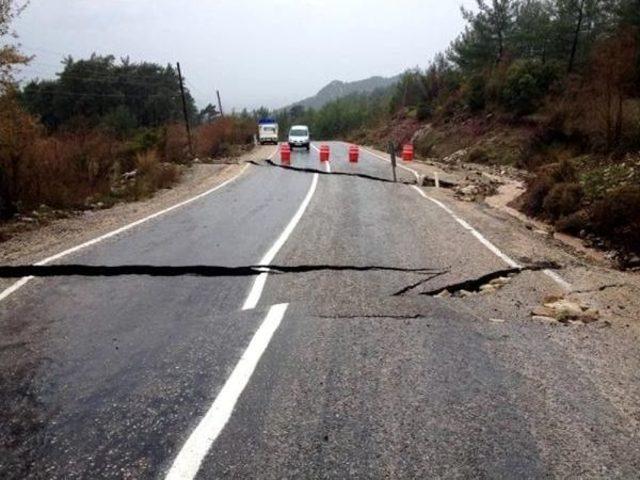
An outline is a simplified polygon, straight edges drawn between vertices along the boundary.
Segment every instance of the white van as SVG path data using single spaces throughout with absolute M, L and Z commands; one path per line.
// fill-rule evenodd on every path
M 262 145 L 269 143 L 277 144 L 278 142 L 279 131 L 277 122 L 272 119 L 263 119 L 259 121 L 258 135 L 259 143 Z
M 309 127 L 302 125 L 296 125 L 291 127 L 289 134 L 288 142 L 291 149 L 293 149 L 297 147 L 304 148 L 308 151 L 310 150 L 310 138 Z

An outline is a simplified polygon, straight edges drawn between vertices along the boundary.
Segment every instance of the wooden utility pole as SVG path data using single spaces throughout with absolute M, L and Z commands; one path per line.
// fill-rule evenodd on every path
M 218 105 L 221 118 L 222 117 L 224 117 L 224 115 L 222 107 L 221 99 L 220 95 L 219 90 L 216 90 L 217 99 L 218 101 Z
M 190 155 L 190 160 L 194 159 L 194 154 L 192 140 L 191 131 L 188 113 L 187 107 L 184 87 L 180 64 L 181 63 L 177 62 L 177 67 L 180 85 L 181 94 L 183 110 L 184 118 L 187 132 L 189 153 Z

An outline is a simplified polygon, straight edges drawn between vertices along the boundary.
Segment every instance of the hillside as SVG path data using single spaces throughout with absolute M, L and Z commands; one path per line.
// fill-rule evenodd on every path
M 369 93 L 381 88 L 385 88 L 394 85 L 400 80 L 400 76 L 388 77 L 374 76 L 366 79 L 352 82 L 346 82 L 335 80 L 324 87 L 315 95 L 295 103 L 289 107 L 294 106 L 302 106 L 306 108 L 318 109 L 333 101 L 355 93 Z

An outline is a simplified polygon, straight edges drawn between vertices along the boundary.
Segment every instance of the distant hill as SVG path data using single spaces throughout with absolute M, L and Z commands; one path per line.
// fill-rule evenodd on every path
M 388 78 L 379 76 L 375 76 L 362 80 L 351 82 L 346 82 L 335 80 L 324 87 L 314 96 L 304 99 L 289 106 L 288 108 L 300 105 L 309 108 L 319 109 L 326 104 L 332 101 L 354 93 L 368 93 L 380 88 L 388 87 L 398 82 L 401 75 L 397 76 Z

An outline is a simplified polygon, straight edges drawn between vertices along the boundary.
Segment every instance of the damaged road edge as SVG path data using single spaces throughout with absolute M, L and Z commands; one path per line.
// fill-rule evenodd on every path
M 558 264 L 551 262 L 544 262 L 520 267 L 516 267 L 499 270 L 492 272 L 477 278 L 467 280 L 453 284 L 448 285 L 437 289 L 425 292 L 421 292 L 421 295 L 435 296 L 439 296 L 447 292 L 452 295 L 462 292 L 480 292 L 484 286 L 496 281 L 501 278 L 509 278 L 526 271 L 537 271 L 556 270 L 561 268 Z

